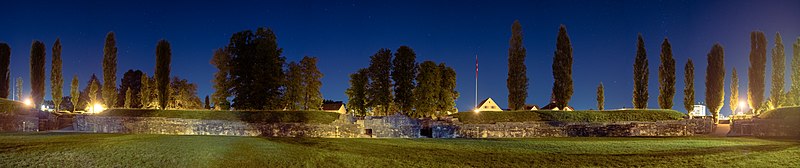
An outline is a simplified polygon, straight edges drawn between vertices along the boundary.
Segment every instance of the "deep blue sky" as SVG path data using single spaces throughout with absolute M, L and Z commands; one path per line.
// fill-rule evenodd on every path
M 12 78 L 21 77 L 25 79 L 26 96 L 29 92 L 29 53 L 32 40 L 41 40 L 47 44 L 48 74 L 53 41 L 60 36 L 63 46 L 65 90 L 73 74 L 79 75 L 82 89 L 92 72 L 101 75 L 102 48 L 105 34 L 110 31 L 116 32 L 119 51 L 118 80 L 127 69 L 140 69 L 152 75 L 156 41 L 167 38 L 172 44 L 172 74 L 188 79 L 199 86 L 199 97 L 213 93 L 211 79 L 215 70 L 209 63 L 213 50 L 226 45 L 232 33 L 259 27 L 270 27 L 275 31 L 286 58 L 295 61 L 306 55 L 320 57 L 319 67 L 324 74 L 322 92 L 325 99 L 346 100 L 344 92 L 348 85 L 348 74 L 368 65 L 369 56 L 381 48 L 395 49 L 406 44 L 416 50 L 418 63 L 427 60 L 446 63 L 457 70 L 457 90 L 462 94 L 457 103 L 459 110 L 469 110 L 474 104 L 474 56 L 480 56 L 480 100 L 490 96 L 503 107 L 507 107 L 507 90 L 506 86 L 508 45 L 511 24 L 516 18 L 522 23 L 527 56 L 528 76 L 530 80 L 528 103 L 543 105 L 549 101 L 552 84 L 551 66 L 558 26 L 566 24 L 574 50 L 574 70 L 575 93 L 570 104 L 578 109 L 595 108 L 595 87 L 602 81 L 606 88 L 606 108 L 631 107 L 632 71 L 637 32 L 644 35 L 650 66 L 649 107 L 656 108 L 658 91 L 657 71 L 661 41 L 667 36 L 671 40 L 678 71 L 674 109 L 683 111 L 683 66 L 690 57 L 696 64 L 696 100 L 703 101 L 706 55 L 716 41 L 725 47 L 726 95 L 730 92 L 728 86 L 731 68 L 736 67 L 740 73 L 742 98 L 746 98 L 746 70 L 748 65 L 749 33 L 754 30 L 765 31 L 772 49 L 775 31 L 782 33 L 787 54 L 792 52 L 791 44 L 800 34 L 800 1 L 690 1 L 552 1 L 548 2 L 504 1 L 395 1 L 349 1 L 331 2 L 323 1 L 263 2 L 259 1 L 181 2 L 136 1 L 128 2 L 87 1 L 79 2 L 5 2 L 0 9 L 0 40 L 12 46 Z M 726 104 L 721 113 L 730 114 Z M 50 99 L 49 89 L 45 99 Z

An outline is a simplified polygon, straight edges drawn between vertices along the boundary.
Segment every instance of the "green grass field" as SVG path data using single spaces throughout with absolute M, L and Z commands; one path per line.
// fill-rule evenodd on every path
M 193 136 L 100 134 L 39 133 L 11 134 L 0 134 L 0 167 L 126 167 L 130 166 L 143 167 L 471 167 L 684 167 L 800 167 L 800 143 L 796 140 L 774 140 L 743 138 L 684 137 L 680 138 L 552 138 L 530 139 L 338 139 Z

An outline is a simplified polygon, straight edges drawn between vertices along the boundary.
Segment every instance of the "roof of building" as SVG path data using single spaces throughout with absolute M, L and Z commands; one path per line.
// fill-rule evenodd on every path
M 524 109 L 529 110 L 535 108 L 535 109 L 539 109 L 539 106 L 537 105 L 530 104 L 526 104 L 524 107 Z
M 551 101 L 550 103 L 545 106 L 544 106 L 539 109 L 546 110 L 554 109 L 558 106 L 555 103 L 555 101 Z M 574 109 L 574 108 L 570 106 L 565 107 L 571 109 L 575 110 Z
M 344 107 L 344 103 L 340 102 L 326 102 L 328 103 L 323 103 L 322 108 L 322 110 L 326 110 L 324 111 L 331 110 L 339 110 L 343 105 Z

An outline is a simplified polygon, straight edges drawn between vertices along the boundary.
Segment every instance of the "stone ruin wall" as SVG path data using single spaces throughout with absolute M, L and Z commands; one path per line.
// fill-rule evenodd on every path
M 794 122 L 785 120 L 765 119 L 761 119 L 753 118 L 755 119 L 750 119 L 734 120 L 731 126 L 731 130 L 728 134 L 728 136 L 745 136 L 768 137 L 796 137 L 800 138 L 800 122 Z
M 39 131 L 39 118 L 34 115 L 26 115 L 6 114 L 0 113 L 0 132 L 32 132 Z

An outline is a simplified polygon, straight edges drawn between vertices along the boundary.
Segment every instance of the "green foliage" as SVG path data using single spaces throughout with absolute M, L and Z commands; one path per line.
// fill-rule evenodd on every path
M 729 104 L 732 114 L 735 114 L 738 107 L 739 97 L 739 80 L 737 72 L 735 66 L 732 70 L 731 82 L 730 91 L 731 89 L 731 94 Z
M 636 110 L 623 110 L 601 111 L 594 110 L 578 111 L 549 111 L 545 110 L 531 111 L 492 112 L 482 112 L 478 113 L 468 112 L 463 112 L 452 115 L 460 121 L 467 124 L 491 124 L 499 122 L 514 122 L 537 121 L 575 122 L 588 122 L 592 123 L 605 122 L 636 121 L 650 121 L 673 120 L 681 120 L 684 114 L 673 110 L 661 109 L 657 110 L 649 109 L 638 109 Z
M 55 105 L 55 111 L 60 111 L 60 105 L 62 101 L 63 91 L 62 65 L 61 54 L 62 47 L 61 44 L 60 39 L 57 39 L 54 44 L 52 51 L 51 73 L 50 80 L 51 84 L 50 86 L 52 99 Z
M 646 51 L 643 38 L 641 34 L 639 34 L 637 40 L 637 48 L 634 66 L 634 77 L 633 79 L 634 83 L 633 100 L 633 104 L 634 108 L 641 109 L 647 108 L 647 102 L 649 98 L 648 87 L 649 71 L 648 65 L 648 60 L 646 55 Z
M 685 85 L 684 86 L 684 107 L 687 111 L 687 115 L 691 115 L 691 111 L 693 111 L 695 99 L 694 82 L 694 66 L 693 62 L 691 58 L 689 58 L 684 68 L 684 74 L 685 72 L 684 81 Z
M 87 105 L 90 107 L 92 104 L 97 103 L 102 103 L 102 95 L 99 87 L 103 85 L 95 74 L 92 74 L 89 79 L 86 86 L 80 94 L 80 98 L 77 104 L 79 104 L 74 108 L 81 109 L 86 109 Z
M 72 111 L 74 112 L 78 106 L 78 104 L 80 100 L 79 80 L 77 75 L 73 75 L 72 82 L 71 80 L 70 95 L 71 98 L 70 103 L 71 103 L 73 108 Z
M 784 99 L 785 65 L 785 60 L 784 47 L 780 33 L 776 33 L 775 40 L 775 46 L 772 50 L 772 70 L 770 96 L 770 100 L 771 104 L 769 106 L 776 108 L 783 107 L 784 103 Z
M 35 107 L 37 107 L 43 103 L 44 96 L 45 92 L 45 54 L 46 56 L 45 49 L 46 51 L 45 44 L 39 41 L 34 41 L 31 48 L 30 63 L 30 67 L 31 93 L 31 97 L 33 101 Z
M 400 46 L 394 55 L 393 66 L 392 65 L 391 77 L 394 82 L 394 104 L 397 106 L 401 113 L 410 114 L 412 109 L 414 109 L 415 100 L 413 90 L 414 92 L 416 82 L 414 81 L 417 74 L 417 70 L 416 55 L 412 48 L 405 46 Z
M 318 59 L 315 57 L 304 56 L 300 62 L 300 66 L 302 71 L 302 99 L 301 103 L 303 110 L 320 110 L 323 103 L 323 97 L 320 91 L 322 84 L 321 79 L 323 75 L 320 71 L 317 66 Z
M 800 106 L 797 106 L 793 107 L 784 107 L 766 111 L 758 116 L 760 117 L 758 118 L 767 119 L 777 119 L 791 121 L 795 121 L 792 123 L 795 123 L 800 124 Z
M 708 62 L 706 73 L 706 87 L 705 98 L 707 107 L 709 111 L 712 115 L 716 123 L 717 117 L 721 108 L 724 104 L 724 99 L 725 95 L 724 88 L 725 68 L 724 63 L 724 51 L 722 46 L 718 42 L 712 46 L 712 48 L 707 56 L 707 64 Z
M 369 83 L 367 92 L 368 96 L 368 107 L 372 109 L 374 115 L 389 115 L 393 98 L 392 95 L 392 85 L 390 77 L 390 72 L 392 68 L 391 60 L 392 56 L 391 50 L 385 48 L 378 50 L 375 54 L 370 57 L 370 64 L 366 71 L 371 82 Z
M 144 109 L 157 107 L 153 105 L 153 103 L 158 101 L 154 101 L 155 99 L 155 83 L 154 79 L 150 78 L 147 74 L 143 73 L 140 80 L 141 82 L 140 103 L 142 106 L 140 107 Z
M 510 41 L 509 39 L 508 74 L 507 82 L 508 94 L 509 108 L 513 110 L 523 110 L 528 94 L 527 90 L 528 88 L 527 68 L 525 64 L 526 54 L 526 49 L 523 44 L 523 34 L 522 27 L 518 20 L 515 20 L 512 25 L 511 36 Z
M 596 97 L 597 103 L 597 109 L 600 110 L 604 110 L 604 87 L 602 83 L 602 82 L 598 85 L 597 89 L 597 93 Z
M 751 108 L 755 110 L 756 114 L 759 114 L 761 107 L 763 101 L 764 103 L 765 84 L 766 62 L 766 48 L 767 42 L 763 32 L 755 31 L 751 33 L 751 49 L 749 57 L 750 59 L 750 66 L 748 72 L 748 102 Z
M 6 43 L 0 43 L 0 98 L 9 98 L 10 86 L 10 58 L 11 50 L 8 44 Z
M 667 38 L 665 38 L 662 44 L 660 57 L 661 63 L 659 66 L 659 91 L 658 102 L 661 109 L 672 109 L 675 92 L 676 75 L 675 74 L 675 61 L 673 57 L 672 52 L 671 46 Z
M 169 85 L 169 99 L 168 103 L 166 107 L 170 109 L 202 109 L 203 107 L 202 103 L 200 99 L 197 95 L 197 84 L 189 83 L 186 79 L 182 79 L 178 77 L 173 77 Z
M 270 29 L 261 27 L 254 31 L 248 30 L 238 32 L 232 35 L 229 43 L 225 50 L 231 57 L 230 68 L 230 76 L 232 84 L 231 89 L 234 96 L 232 106 L 237 109 L 246 109 L 266 110 L 281 109 L 282 104 L 280 100 L 282 94 L 281 89 L 284 85 L 285 76 L 283 69 L 285 58 L 281 55 L 283 50 L 278 47 L 277 39 L 275 33 Z
M 570 100 L 574 92 L 572 75 L 573 51 L 569 37 L 565 26 L 561 25 L 559 29 L 557 40 L 556 49 L 553 60 L 553 65 L 552 63 L 554 82 L 552 92 L 552 100 L 554 100 L 558 108 L 562 109 L 567 107 Z
M 156 50 L 156 64 L 154 77 L 155 79 L 155 89 L 158 96 L 158 105 L 160 109 L 166 109 L 168 104 L 167 103 L 170 98 L 169 92 L 168 90 L 170 82 L 169 79 L 170 78 L 171 50 L 170 43 L 163 39 L 158 42 Z
M 230 75 L 231 65 L 231 57 L 228 52 L 221 48 L 214 51 L 214 54 L 210 63 L 211 65 L 215 66 L 218 70 L 214 75 L 213 84 L 215 91 L 211 96 L 215 109 L 220 110 L 229 110 L 232 104 L 227 100 L 231 95 L 231 89 L 232 85 Z
M 0 115 L 3 114 L 13 114 L 24 115 L 29 113 L 25 107 L 25 105 L 20 102 L 16 101 L 8 100 L 9 99 L 0 98 Z
M 350 86 L 345 92 L 348 97 L 348 102 L 347 107 L 351 110 L 358 116 L 367 116 L 367 86 L 369 82 L 368 73 L 367 69 L 362 68 L 355 73 L 350 75 L 350 81 L 349 79 Z
M 211 109 L 210 100 L 208 94 L 205 98 L 204 103 L 204 109 Z
M 107 107 L 113 107 L 116 105 L 117 91 L 116 85 L 117 59 L 117 50 L 114 32 L 109 32 L 106 36 L 104 47 L 103 64 L 102 63 L 103 71 L 103 81 L 106 84 L 102 86 L 102 92 L 104 103 Z
M 455 89 L 456 87 L 456 73 L 453 68 L 448 66 L 444 63 L 440 63 L 438 68 L 439 68 L 441 75 L 441 82 L 439 86 L 439 94 L 438 107 L 437 111 L 441 113 L 436 115 L 442 115 L 452 113 L 456 113 L 457 111 L 455 107 L 456 106 L 455 101 L 460 95 Z
M 789 96 L 787 96 L 790 100 L 790 105 L 799 106 L 800 106 L 800 38 L 799 36 L 793 46 L 793 54 L 791 66 L 792 73 L 791 74 L 791 89 L 789 93 Z
M 318 111 L 227 111 L 205 110 L 167 110 L 145 109 L 110 109 L 98 114 L 102 116 L 115 116 L 138 117 L 157 117 L 174 118 L 193 119 L 243 121 L 253 123 L 276 123 L 280 122 L 287 123 L 299 123 L 322 124 L 328 124 L 339 118 L 339 113 Z
M 417 82 L 417 86 L 414 92 L 415 99 L 415 104 L 416 110 L 408 115 L 414 118 L 431 117 L 435 115 L 438 108 L 438 102 L 440 98 L 441 72 L 436 63 L 429 61 L 425 61 L 419 65 L 419 73 L 416 78 Z
M 15 95 L 16 100 L 22 100 L 22 96 L 23 84 L 24 83 L 22 77 L 18 77 L 16 78 L 15 87 L 16 88 L 15 91 L 16 91 L 14 97 Z
M 291 61 L 293 62 L 288 63 L 288 69 L 286 73 L 286 82 L 284 83 L 286 88 L 284 92 L 283 98 L 286 104 L 285 108 L 288 110 L 300 110 L 302 107 L 303 91 L 304 93 L 302 68 L 297 62 Z
M 144 73 L 140 70 L 134 70 L 130 69 L 125 72 L 121 81 L 119 88 L 120 90 L 117 96 L 117 102 L 116 107 L 124 107 L 125 101 L 127 101 L 126 96 L 126 91 L 131 88 L 131 106 L 126 108 L 140 108 L 141 104 L 140 95 L 142 86 L 142 82 L 141 80 Z
M 132 104 L 133 100 L 132 96 L 133 92 L 132 94 L 132 89 L 130 88 L 129 87 L 125 93 L 126 96 L 125 97 L 124 108 L 132 108 Z

